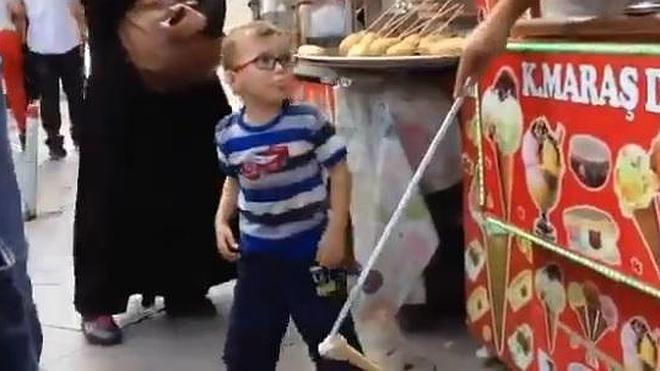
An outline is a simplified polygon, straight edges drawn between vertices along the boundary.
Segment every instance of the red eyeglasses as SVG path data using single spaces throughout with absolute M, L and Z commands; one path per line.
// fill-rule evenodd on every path
M 257 69 L 267 71 L 271 71 L 275 70 L 277 63 L 284 69 L 289 69 L 293 67 L 296 61 L 296 57 L 289 53 L 278 56 L 266 55 L 260 55 L 232 69 L 234 72 L 238 72 L 244 69 L 253 63 Z

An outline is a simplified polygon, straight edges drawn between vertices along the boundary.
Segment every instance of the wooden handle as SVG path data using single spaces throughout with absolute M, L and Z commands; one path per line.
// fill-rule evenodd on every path
M 380 367 L 373 362 L 368 359 L 368 358 L 346 343 L 341 351 L 345 354 L 349 363 L 354 366 L 362 369 L 366 371 L 382 371 Z
M 382 371 L 380 367 L 371 361 L 362 354 L 348 344 L 345 338 L 340 335 L 327 337 L 319 346 L 319 353 L 324 357 L 340 361 L 347 361 L 352 365 L 367 371 Z

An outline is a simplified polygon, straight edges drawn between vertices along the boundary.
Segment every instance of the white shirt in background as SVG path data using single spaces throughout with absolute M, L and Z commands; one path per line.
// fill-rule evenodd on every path
M 65 54 L 81 44 L 81 35 L 76 21 L 71 12 L 71 6 L 72 0 L 24 0 L 26 8 L 29 23 L 27 41 L 29 49 L 33 52 L 41 54 Z
M 7 30 L 14 31 L 15 27 L 11 19 L 11 16 L 8 8 L 9 4 L 9 0 L 0 0 L 0 31 L 5 31 Z

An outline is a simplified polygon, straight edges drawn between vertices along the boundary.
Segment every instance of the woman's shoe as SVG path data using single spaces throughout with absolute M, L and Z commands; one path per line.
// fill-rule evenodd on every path
M 103 315 L 101 316 L 83 318 L 82 329 L 86 339 L 90 344 L 94 345 L 109 346 L 121 344 L 123 339 L 123 335 L 121 330 L 117 325 L 111 315 Z

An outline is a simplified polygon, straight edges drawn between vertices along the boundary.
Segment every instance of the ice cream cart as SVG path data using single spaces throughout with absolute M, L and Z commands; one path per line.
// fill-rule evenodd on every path
M 521 22 L 513 32 L 519 41 L 510 43 L 507 52 L 491 65 L 479 85 L 473 106 L 465 109 L 463 120 L 463 165 L 465 178 L 466 282 L 468 320 L 470 331 L 511 368 L 525 370 L 609 370 L 660 371 L 660 68 L 660 48 L 657 44 L 660 18 L 650 15 L 577 21 L 530 20 Z

